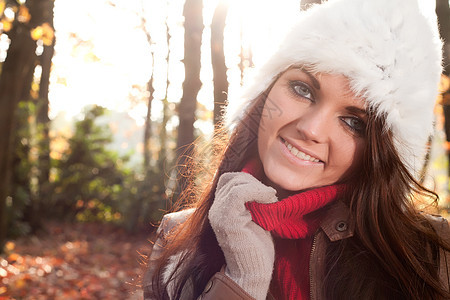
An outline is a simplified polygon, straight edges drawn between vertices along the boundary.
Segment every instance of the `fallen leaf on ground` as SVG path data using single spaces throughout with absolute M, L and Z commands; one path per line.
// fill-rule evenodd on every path
M 139 289 L 139 280 L 143 267 L 139 263 L 141 255 L 149 255 L 151 244 L 148 240 L 151 236 L 151 230 L 150 225 L 148 232 L 141 232 L 137 234 L 129 234 L 119 228 L 106 224 L 66 224 L 50 222 L 45 225 L 45 232 L 36 236 L 22 238 L 10 243 L 6 255 L 0 257 L 0 300 L 9 299 L 129 299 L 142 299 L 142 293 Z

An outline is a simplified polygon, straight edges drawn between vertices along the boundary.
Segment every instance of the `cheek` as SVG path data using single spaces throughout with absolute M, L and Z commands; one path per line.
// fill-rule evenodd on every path
M 263 134 L 261 126 L 258 129 L 257 144 L 258 148 L 258 152 L 260 156 L 262 156 L 264 155 L 267 148 L 267 142 L 264 134 Z
M 263 114 L 261 117 L 260 126 L 259 124 L 258 131 L 258 150 L 260 155 L 264 156 L 270 144 L 270 141 L 273 135 L 274 134 L 270 131 L 274 128 L 274 126 L 269 118 L 265 115 L 263 110 Z
M 260 123 L 258 129 L 258 150 L 262 156 L 273 143 L 277 136 L 279 130 L 283 125 L 283 119 L 284 115 L 282 114 L 279 115 L 271 106 L 270 108 L 270 102 L 266 102 L 263 109 L 261 116 Z M 277 107 L 278 109 L 281 107 Z
M 364 140 L 359 138 L 355 139 L 353 138 L 349 141 L 343 146 L 339 147 L 339 149 L 335 154 L 335 158 L 339 164 L 339 168 L 344 175 L 355 172 L 361 167 L 365 145 L 366 144 Z

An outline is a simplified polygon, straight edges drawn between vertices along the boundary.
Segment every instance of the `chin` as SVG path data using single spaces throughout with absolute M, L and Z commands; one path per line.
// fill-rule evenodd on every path
M 268 184 L 269 184 L 274 188 L 277 190 L 278 194 L 288 194 L 293 193 L 312 188 L 313 186 L 306 184 L 308 183 L 299 184 L 299 183 L 301 179 L 298 179 L 294 181 L 287 181 L 285 176 L 281 178 L 277 176 L 273 177 L 268 177 L 269 180 Z

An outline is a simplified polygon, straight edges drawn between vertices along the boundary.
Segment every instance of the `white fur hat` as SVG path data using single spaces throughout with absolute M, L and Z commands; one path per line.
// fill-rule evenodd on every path
M 253 72 L 254 76 L 242 96 L 242 102 L 235 112 L 228 112 L 227 118 L 231 125 L 241 118 L 249 104 L 270 86 L 279 74 L 291 66 L 304 64 L 312 67 L 314 71 L 344 75 L 349 78 L 351 87 L 355 94 L 363 97 L 371 108 L 375 109 L 378 114 L 385 114 L 388 129 L 392 130 L 395 140 L 395 146 L 405 164 L 415 176 L 421 168 L 426 148 L 426 143 L 433 130 L 433 108 L 438 92 L 438 85 L 441 73 L 442 45 L 438 32 L 437 23 L 426 19 L 419 9 L 417 0 L 329 0 L 302 13 L 276 51 L 261 68 Z

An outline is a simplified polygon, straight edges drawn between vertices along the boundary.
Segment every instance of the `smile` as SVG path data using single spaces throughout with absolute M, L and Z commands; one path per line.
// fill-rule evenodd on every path
M 304 160 L 312 162 L 320 162 L 320 160 L 309 155 L 299 150 L 292 145 L 290 144 L 286 141 L 284 141 L 284 143 L 287 148 L 290 152 L 292 154 L 298 158 Z

